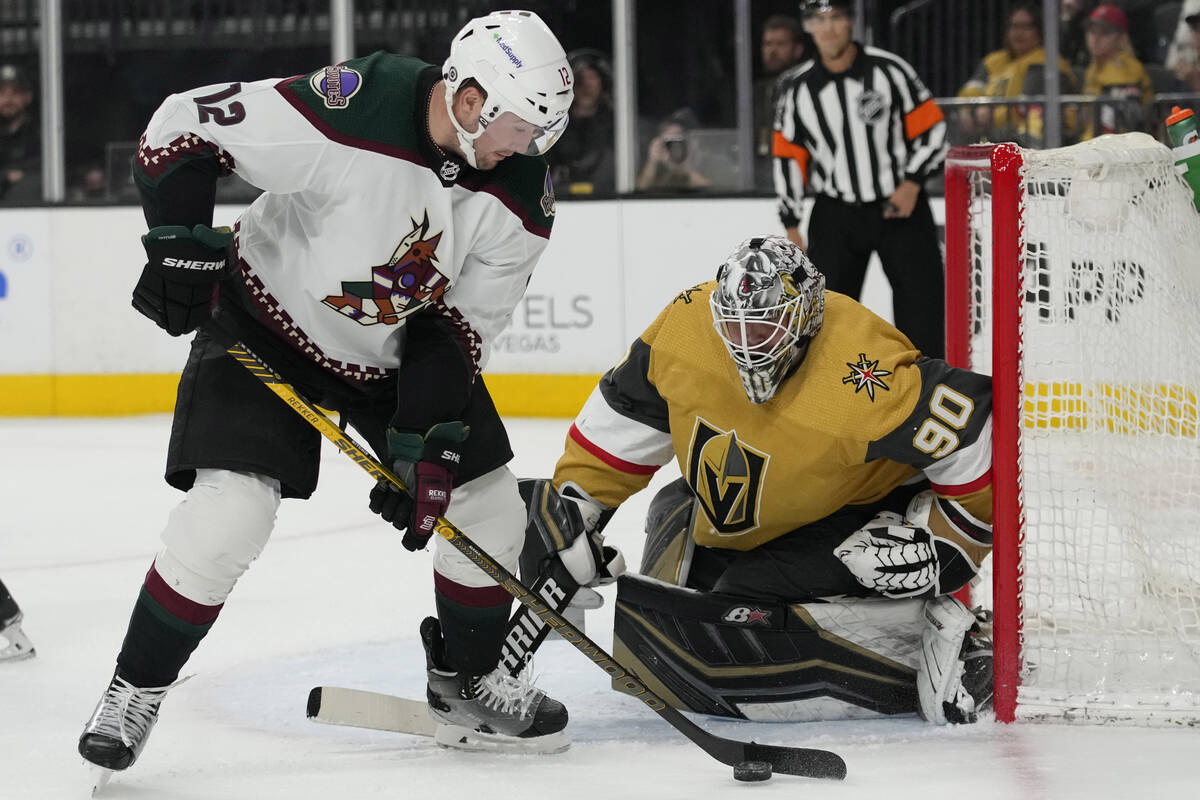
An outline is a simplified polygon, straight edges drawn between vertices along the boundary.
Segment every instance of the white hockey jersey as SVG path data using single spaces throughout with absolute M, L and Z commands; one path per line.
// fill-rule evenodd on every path
M 321 365 L 351 379 L 367 379 L 399 366 L 405 317 L 431 303 L 454 322 L 479 370 L 486 364 L 489 345 L 505 327 L 548 240 L 555 202 L 545 163 L 541 157 L 512 156 L 490 171 L 477 171 L 438 149 L 428 137 L 427 108 L 439 70 L 414 58 L 378 53 L 291 78 L 208 86 L 168 97 L 150 120 L 135 160 L 135 178 L 148 193 L 174 168 L 191 159 L 216 159 L 264 193 L 239 217 L 236 245 L 243 281 L 267 323 Z

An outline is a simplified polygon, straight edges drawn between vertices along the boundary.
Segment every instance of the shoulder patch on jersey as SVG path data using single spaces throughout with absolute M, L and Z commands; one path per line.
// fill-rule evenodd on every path
M 674 298 L 673 303 L 677 303 L 681 302 L 685 304 L 691 304 L 693 301 L 692 295 L 703 290 L 705 286 L 701 285 L 697 285 L 683 290 Z
M 313 73 L 310 79 L 310 85 L 314 92 L 322 98 L 325 107 L 331 109 L 343 109 L 348 107 L 350 100 L 362 86 L 362 75 L 355 69 L 341 65 L 332 65 Z
M 553 187 L 550 171 L 547 169 L 545 176 L 544 189 L 541 201 L 541 205 L 544 216 L 549 217 L 554 216 L 556 212 L 556 199 Z
M 842 384 L 854 384 L 856 394 L 865 389 L 871 402 L 875 401 L 875 389 L 879 388 L 885 391 L 890 391 L 890 387 L 881 379 L 886 376 L 891 375 L 891 371 L 880 369 L 878 360 L 870 360 L 865 354 L 861 353 L 858 363 L 845 362 L 851 371 L 849 375 L 842 378 Z
M 420 101 L 415 95 L 422 73 L 436 68 L 418 59 L 379 52 L 281 81 L 276 87 L 281 96 L 324 136 L 342 145 L 370 151 L 420 164 L 426 163 L 419 151 L 419 128 L 414 123 L 415 111 Z

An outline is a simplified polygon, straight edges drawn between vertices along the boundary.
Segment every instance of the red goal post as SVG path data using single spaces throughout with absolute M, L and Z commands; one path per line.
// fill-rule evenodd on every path
M 947 361 L 993 375 L 994 551 L 976 598 L 994 612 L 996 718 L 1200 725 L 1200 341 L 1200 222 L 1168 149 L 1139 133 L 1048 151 L 1031 151 L 1009 144 L 955 147 L 946 164 Z

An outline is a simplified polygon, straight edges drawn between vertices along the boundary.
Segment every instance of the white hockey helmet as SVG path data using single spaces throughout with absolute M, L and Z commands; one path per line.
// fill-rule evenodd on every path
M 710 297 L 714 326 L 735 364 L 749 399 L 757 405 L 771 400 L 782 382 L 800 363 L 811 339 L 820 329 L 824 311 L 825 279 L 801 249 L 784 237 L 772 235 L 751 238 L 741 243 L 720 266 L 717 275 L 717 286 Z
M 475 141 L 487 130 L 501 146 L 526 155 L 539 155 L 546 152 L 558 139 L 566 128 L 573 95 L 574 77 L 561 44 L 539 16 L 529 11 L 512 10 L 495 12 L 469 21 L 452 40 L 449 56 L 442 67 L 442 76 L 446 84 L 446 101 L 459 143 L 470 165 L 475 167 Z M 487 96 L 476 130 L 468 133 L 453 114 L 454 95 L 469 78 L 475 80 Z

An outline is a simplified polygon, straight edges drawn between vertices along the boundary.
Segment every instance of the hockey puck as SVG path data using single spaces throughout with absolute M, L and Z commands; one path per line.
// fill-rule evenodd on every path
M 757 782 L 769 780 L 773 773 L 771 763 L 760 761 L 744 761 L 734 765 L 734 778 L 739 781 L 750 782 Z

